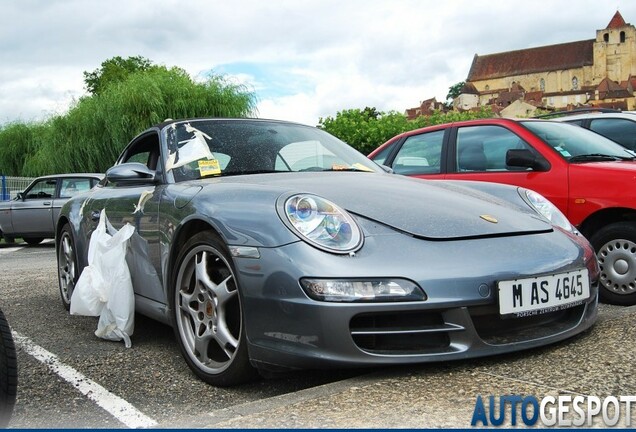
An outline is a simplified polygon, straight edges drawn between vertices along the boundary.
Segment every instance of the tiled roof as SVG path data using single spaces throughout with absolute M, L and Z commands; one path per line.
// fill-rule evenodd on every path
M 623 98 L 632 96 L 629 91 L 620 86 L 619 84 L 605 77 L 598 86 L 598 90 L 600 99 L 617 98 Z
M 542 102 L 542 100 L 544 92 L 542 91 L 536 91 L 532 92 L 526 92 L 524 98 L 525 101 L 534 105 L 543 103 Z
M 622 27 L 626 25 L 626 23 L 623 18 L 619 11 L 617 11 L 609 23 L 607 27 L 607 29 L 614 29 Z
M 593 64 L 593 44 L 595 40 L 580 41 L 500 53 L 481 56 L 475 55 L 467 80 L 472 82 L 482 80 L 541 72 L 575 68 Z
M 479 92 L 472 83 L 468 82 L 465 82 L 460 92 L 462 94 L 479 94 Z

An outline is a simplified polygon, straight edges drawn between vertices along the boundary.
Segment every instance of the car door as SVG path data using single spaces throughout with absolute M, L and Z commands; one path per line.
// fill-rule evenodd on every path
M 58 179 L 49 177 L 37 180 L 26 189 L 17 200 L 13 201 L 11 210 L 13 230 L 16 235 L 53 236 L 54 228 L 53 202 L 55 198 L 57 190 Z
M 94 220 L 98 220 L 101 209 L 105 209 L 108 220 L 117 231 L 128 223 L 135 227 L 135 233 L 131 241 L 131 247 L 134 251 L 133 261 L 129 261 L 129 266 L 137 294 L 158 301 L 165 302 L 163 291 L 159 277 L 161 273 L 161 255 L 159 237 L 159 220 L 158 211 L 161 192 L 163 186 L 158 133 L 150 133 L 136 139 L 127 148 L 122 155 L 118 164 L 136 162 L 144 164 L 151 170 L 157 173 L 159 180 L 153 180 L 133 182 L 124 182 L 106 181 L 99 195 L 101 198 L 95 202 L 91 203 L 91 216 Z
M 547 169 L 542 170 L 538 169 L 510 166 L 505 162 L 509 150 L 527 150 L 539 159 L 544 159 L 542 152 L 536 148 L 540 140 L 536 137 L 524 138 L 519 134 L 505 126 L 488 124 L 490 125 L 473 125 L 454 128 L 450 138 L 447 179 L 485 181 L 515 185 L 534 190 L 545 196 L 567 214 L 568 204 L 568 178 L 567 169 L 556 169 L 546 161 Z

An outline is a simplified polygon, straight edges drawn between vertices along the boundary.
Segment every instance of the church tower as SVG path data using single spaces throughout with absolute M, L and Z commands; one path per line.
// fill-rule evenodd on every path
M 636 27 L 625 22 L 619 11 L 617 11 L 605 29 L 597 30 L 593 49 L 594 63 L 593 81 L 597 83 L 606 77 L 611 80 L 619 83 L 626 80 L 631 76 L 636 76 Z

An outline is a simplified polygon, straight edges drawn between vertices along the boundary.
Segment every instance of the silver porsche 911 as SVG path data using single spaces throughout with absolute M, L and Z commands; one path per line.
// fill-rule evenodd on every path
M 213 385 L 226 386 L 252 379 L 258 370 L 274 370 L 416 363 L 490 355 L 540 346 L 568 338 L 589 328 L 596 319 L 599 270 L 593 249 L 552 204 L 534 191 L 494 183 L 425 181 L 393 175 L 321 129 L 286 122 L 248 119 L 194 119 L 163 122 L 134 138 L 97 188 L 71 199 L 63 208 L 55 231 L 61 296 L 67 310 L 78 275 L 87 264 L 88 243 L 103 208 L 115 229 L 130 222 L 141 240 L 127 257 L 133 283 L 136 311 L 172 326 L 184 359 L 197 376 Z

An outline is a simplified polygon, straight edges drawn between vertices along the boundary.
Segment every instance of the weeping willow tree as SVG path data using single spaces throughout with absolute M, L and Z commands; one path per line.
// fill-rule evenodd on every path
M 213 117 L 243 117 L 255 114 L 256 97 L 245 87 L 231 83 L 219 76 L 211 76 L 204 82 L 195 81 L 182 69 L 156 66 L 130 72 L 107 85 L 102 85 L 100 91 L 82 98 L 63 115 L 59 115 L 38 123 L 12 123 L 0 129 L 0 173 L 11 175 L 33 176 L 66 172 L 103 172 L 112 165 L 123 148 L 134 136 L 147 128 L 168 118 Z

